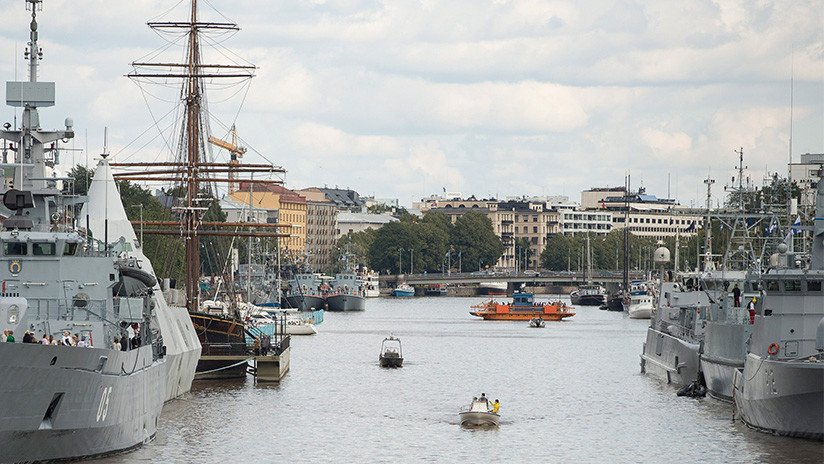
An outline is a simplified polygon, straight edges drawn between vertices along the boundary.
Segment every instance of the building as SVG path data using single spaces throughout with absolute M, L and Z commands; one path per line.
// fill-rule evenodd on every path
M 332 268 L 332 252 L 335 246 L 337 237 L 337 220 L 338 210 L 335 204 L 328 200 L 324 193 L 316 189 L 305 189 L 296 191 L 306 199 L 306 234 L 305 251 L 308 268 L 319 273 Z
M 819 177 L 818 171 L 824 163 L 824 154 L 812 154 L 809 153 L 800 155 L 800 162 L 789 164 L 789 170 L 792 181 L 796 183 L 800 188 L 801 194 L 800 206 L 807 208 L 815 207 L 816 192 L 815 187 Z
M 574 236 L 580 234 L 592 233 L 598 235 L 605 235 L 613 230 L 613 213 L 609 211 L 598 211 L 568 210 L 558 211 L 559 231 L 565 235 Z
M 540 269 L 540 257 L 546 247 L 548 240 L 551 236 L 561 232 L 560 213 L 556 210 L 548 208 L 546 200 L 535 198 L 534 201 L 509 201 L 498 203 L 498 213 L 511 212 L 513 220 L 513 229 L 515 260 L 515 267 L 522 269 Z M 528 261 L 524 262 L 524 254 L 516 248 L 518 239 L 524 240 L 529 244 L 530 254 Z
M 364 213 L 340 212 L 337 213 L 337 223 L 336 238 L 339 238 L 349 233 L 356 233 L 365 231 L 369 229 L 380 229 L 382 226 L 391 222 L 396 222 L 399 220 L 389 214 L 374 214 Z
M 329 201 L 333 203 L 338 209 L 340 211 L 361 212 L 365 212 L 366 206 L 365 202 L 356 191 L 347 189 L 329 188 L 318 188 L 304 189 L 307 190 L 315 190 L 323 193 Z
M 222 210 L 227 216 L 226 221 L 231 222 L 273 223 L 277 223 L 277 216 L 278 210 L 269 210 L 261 208 L 250 208 L 248 202 L 239 202 L 230 197 L 225 197 L 219 201 L 219 205 Z
M 277 216 L 279 223 L 291 226 L 279 231 L 289 236 L 279 238 L 278 242 L 282 255 L 289 260 L 302 263 L 306 261 L 306 240 L 307 202 L 306 198 L 295 192 L 282 186 L 274 184 L 252 184 L 248 182 L 241 182 L 239 190 L 229 195 L 233 201 L 247 204 L 251 203 L 254 208 L 259 208 L 278 212 Z
M 677 203 L 675 199 L 663 199 L 646 193 L 643 187 L 639 188 L 638 192 L 627 192 L 623 187 L 611 188 L 592 189 L 582 192 L 582 209 L 586 204 L 589 212 L 597 211 L 602 214 L 610 214 L 612 225 L 610 230 L 621 229 L 627 226 L 634 235 L 662 240 L 666 237 L 673 237 L 679 234 L 686 236 L 693 236 L 702 225 L 702 217 Z

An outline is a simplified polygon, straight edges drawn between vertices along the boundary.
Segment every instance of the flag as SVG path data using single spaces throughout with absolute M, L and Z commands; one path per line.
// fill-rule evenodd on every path
M 696 230 L 696 223 L 694 220 L 685 230 L 684 232 L 687 233 L 695 232 Z
M 801 232 L 800 226 L 801 226 L 800 216 L 797 216 L 796 220 L 793 223 L 790 230 L 784 240 L 785 243 L 787 243 L 791 240 L 793 236 Z

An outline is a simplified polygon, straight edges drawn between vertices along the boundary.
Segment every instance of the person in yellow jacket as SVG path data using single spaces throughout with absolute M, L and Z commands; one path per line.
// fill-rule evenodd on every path
M 492 403 L 492 413 L 498 414 L 500 406 L 499 400 L 498 399 L 494 399 L 496 400 Z

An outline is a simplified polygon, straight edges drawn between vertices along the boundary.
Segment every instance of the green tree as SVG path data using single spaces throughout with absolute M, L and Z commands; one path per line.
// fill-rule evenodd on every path
M 415 248 L 417 238 L 412 229 L 412 224 L 405 222 L 391 222 L 383 226 L 377 231 L 369 249 L 368 257 L 372 268 L 382 272 L 387 272 L 398 274 L 408 270 L 409 250 Z
M 468 212 L 458 219 L 451 231 L 450 243 L 453 250 L 461 255 L 464 269 L 472 269 L 476 266 L 495 265 L 503 253 L 504 247 L 500 239 L 495 233 L 490 219 L 484 214 L 477 212 Z

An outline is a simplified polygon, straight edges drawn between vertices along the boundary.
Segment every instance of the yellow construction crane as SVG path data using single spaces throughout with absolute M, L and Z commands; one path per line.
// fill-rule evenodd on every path
M 240 166 L 240 160 L 247 151 L 247 148 L 238 146 L 237 142 L 236 127 L 233 125 L 230 132 L 231 134 L 231 143 L 212 136 L 208 136 L 209 143 L 224 149 L 230 153 L 230 169 L 228 175 L 229 180 L 228 185 L 229 194 L 236 192 L 239 188 L 237 180 L 237 173 L 234 168 Z

